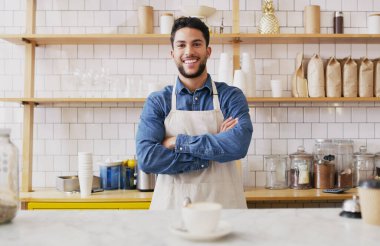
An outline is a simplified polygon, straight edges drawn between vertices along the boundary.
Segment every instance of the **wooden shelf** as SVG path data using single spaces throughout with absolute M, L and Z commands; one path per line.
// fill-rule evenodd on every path
M 37 45 L 76 44 L 170 44 L 169 40 L 170 36 L 169 34 L 22 34 L 16 35 L 0 35 L 0 39 L 2 39 L 15 44 L 35 43 Z M 210 42 L 213 44 L 224 44 L 240 42 L 243 44 L 267 44 L 280 43 L 284 44 L 301 43 L 339 43 L 343 44 L 360 43 L 380 43 L 380 34 L 267 34 L 245 33 L 241 33 L 239 34 L 211 34 L 211 38 Z
M 275 97 L 277 98 L 269 97 L 258 97 L 254 98 L 250 97 L 251 98 L 247 98 L 248 103 L 256 103 L 260 102 L 265 103 L 272 103 L 293 102 L 298 102 L 302 103 L 302 102 L 306 103 L 313 102 L 380 102 L 380 98 L 376 97 L 367 97 L 369 98 L 359 97 L 352 98 L 347 97 L 333 98 L 329 97 L 319 98 L 310 98 L 282 97 Z
M 170 34 L 32 34 L 24 35 L 0 35 L 0 39 L 19 45 L 26 43 L 34 43 L 37 45 L 45 45 L 68 44 L 166 44 L 170 44 Z M 230 43 L 234 41 L 236 35 L 230 34 L 211 34 L 211 43 L 216 44 Z
M 0 98 L 0 102 L 30 103 L 39 104 L 64 103 L 142 103 L 146 101 L 146 98 Z M 337 98 L 306 98 L 284 97 L 279 98 L 265 97 L 254 97 L 256 98 L 249 97 L 247 99 L 248 103 L 296 103 L 325 102 L 380 102 L 380 97 L 376 97 L 362 98 L 358 97 L 354 98 L 343 98 L 345 97 Z
M 337 43 L 341 44 L 362 43 L 380 43 L 380 34 L 373 35 L 375 34 L 252 34 L 248 33 L 246 34 L 239 34 L 238 37 L 243 44 L 269 44 L 267 43 L 276 44 L 293 44 L 304 43 L 308 44 L 315 43 Z
M 0 102 L 4 102 L 17 103 L 21 103 L 28 100 L 23 100 L 26 98 L 0 98 Z

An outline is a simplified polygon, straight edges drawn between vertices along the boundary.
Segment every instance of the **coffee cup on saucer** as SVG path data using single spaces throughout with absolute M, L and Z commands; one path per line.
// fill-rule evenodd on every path
M 218 203 L 208 202 L 199 202 L 197 203 L 192 203 L 182 208 L 182 218 L 185 226 L 188 232 L 194 234 L 205 234 L 213 232 L 217 227 L 219 223 L 222 207 L 222 205 Z

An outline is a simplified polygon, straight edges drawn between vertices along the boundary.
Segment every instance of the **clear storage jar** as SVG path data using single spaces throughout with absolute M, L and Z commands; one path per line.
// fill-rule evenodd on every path
M 375 159 L 375 155 L 371 153 L 368 153 L 367 150 L 366 146 L 360 146 L 359 151 L 360 152 L 355 152 L 353 156 L 354 156 L 354 187 L 357 187 L 361 181 L 363 181 L 367 179 L 373 178 L 375 173 L 375 167 L 374 163 Z
M 347 140 L 339 139 L 333 141 L 336 147 L 335 163 L 336 175 L 335 179 L 336 181 L 336 187 L 341 188 L 353 188 L 353 140 Z
M 0 129 L 0 224 L 10 221 L 15 217 L 18 207 L 18 196 L 19 192 L 18 173 L 18 151 L 16 147 L 10 140 L 10 129 Z
M 290 159 L 290 169 L 288 172 L 288 179 L 289 187 L 295 189 L 308 189 L 312 188 L 312 171 L 313 155 L 306 152 L 305 151 L 303 146 L 299 146 L 297 149 L 297 152 L 289 155 Z
M 314 188 L 321 189 L 327 189 L 334 188 L 335 184 L 335 164 L 336 148 L 336 144 L 330 139 L 317 139 L 315 141 L 313 153 L 314 153 L 313 176 L 314 174 Z
M 378 178 L 379 180 L 380 176 L 380 152 L 377 152 L 375 155 L 375 174 L 376 178 Z
M 284 189 L 288 188 L 287 180 L 288 162 L 288 156 L 282 155 L 268 155 L 270 156 L 265 156 L 265 165 L 266 179 L 266 183 L 265 188 L 270 189 Z

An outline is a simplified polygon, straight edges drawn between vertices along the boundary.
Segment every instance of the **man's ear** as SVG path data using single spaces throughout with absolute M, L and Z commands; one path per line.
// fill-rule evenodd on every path
M 170 55 L 173 59 L 174 57 L 173 50 L 170 51 Z
M 207 47 L 207 57 L 208 59 L 211 55 L 212 51 L 211 47 Z

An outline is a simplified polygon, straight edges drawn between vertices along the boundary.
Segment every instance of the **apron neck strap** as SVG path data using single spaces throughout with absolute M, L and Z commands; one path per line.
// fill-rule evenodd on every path
M 214 110 L 220 110 L 220 107 L 218 93 L 216 87 L 216 86 L 213 80 L 211 80 L 212 87 L 213 99 L 213 104 Z M 176 110 L 176 84 L 177 84 L 176 82 L 173 86 L 172 95 L 171 110 Z

